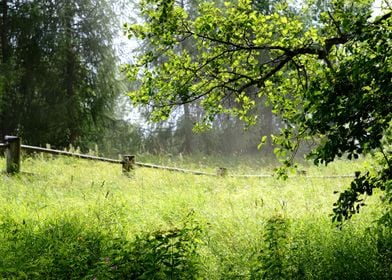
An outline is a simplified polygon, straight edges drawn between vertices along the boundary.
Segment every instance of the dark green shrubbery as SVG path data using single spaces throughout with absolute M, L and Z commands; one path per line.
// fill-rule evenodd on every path
M 97 231 L 89 229 L 87 225 L 75 220 L 66 219 L 58 221 L 47 223 L 34 230 L 33 222 L 17 222 L 12 220 L 4 221 L 0 224 L 0 234 L 2 241 L 0 248 L 0 278 L 5 279 L 119 279 L 194 279 L 197 275 L 198 256 L 197 249 L 199 243 L 198 238 L 202 229 L 195 223 L 187 221 L 180 227 L 138 234 L 132 242 L 123 238 L 112 238 Z
M 1 260 L 0 258 L 0 278 L 35 279 L 80 279 L 88 275 L 89 271 L 99 260 L 102 253 L 101 247 L 103 242 L 105 242 L 105 236 L 95 231 L 90 230 L 79 223 L 67 219 L 54 222 L 50 222 L 41 226 L 36 229 L 34 225 L 35 221 L 23 221 L 20 223 L 12 220 L 4 221 L 1 225 L 2 244 L 0 247 Z
M 330 231 L 325 231 L 326 224 L 313 221 L 308 224 L 304 224 L 289 220 L 282 215 L 275 215 L 267 220 L 262 235 L 262 242 L 259 250 L 255 253 L 250 271 L 250 279 L 307 279 L 311 280 L 316 279 L 391 279 L 392 273 L 392 232 L 390 226 L 376 224 L 363 231 L 358 231 L 353 225 L 348 225 L 342 229 L 335 228 L 331 225 Z
M 197 248 L 201 242 L 199 238 L 201 233 L 201 227 L 192 220 L 186 220 L 181 227 L 176 227 L 139 234 L 132 242 L 126 243 L 118 243 L 110 248 L 110 257 L 107 258 L 107 266 L 113 270 L 112 275 L 116 279 L 196 279 L 199 272 L 199 261 Z
M 375 243 L 377 248 L 377 252 L 379 257 L 378 261 L 380 265 L 380 270 L 382 270 L 387 280 L 388 279 L 392 279 L 392 212 L 390 209 L 382 218 L 379 222 L 378 226 L 374 229 Z
M 262 249 L 258 252 L 251 274 L 251 279 L 287 279 L 287 263 L 286 259 L 288 248 L 288 234 L 289 224 L 287 220 L 281 216 L 276 215 L 267 220 L 263 237 Z
M 204 269 L 208 266 L 203 261 L 204 253 L 210 249 L 200 239 L 208 238 L 209 233 L 202 231 L 200 224 L 189 217 L 183 222 L 168 228 L 139 233 L 131 240 L 121 233 L 109 234 L 107 229 L 84 223 L 76 218 L 69 217 L 39 225 L 32 221 L 17 221 L 2 217 L 0 224 L 0 279 L 7 279 L 202 279 L 210 276 L 215 279 L 223 276 L 224 271 L 232 271 L 230 276 L 226 273 L 225 279 L 367 279 L 392 279 L 392 234 L 391 227 L 385 224 L 376 224 L 364 231 L 358 231 L 355 226 L 348 225 L 341 230 L 331 227 L 327 231 L 328 221 L 309 221 L 305 223 L 286 218 L 282 215 L 275 215 L 266 220 L 261 235 L 261 242 L 255 241 L 256 251 L 243 250 L 243 257 L 250 260 L 249 266 L 240 265 L 241 261 L 227 256 L 231 261 L 222 263 L 220 268 L 212 274 Z

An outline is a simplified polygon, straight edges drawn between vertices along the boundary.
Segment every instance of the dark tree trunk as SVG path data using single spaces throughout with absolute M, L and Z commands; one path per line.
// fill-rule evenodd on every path
M 9 29 L 8 8 L 8 0 L 2 0 L 1 5 L 1 10 L 2 14 L 1 19 L 1 29 L 0 33 L 1 39 L 1 61 L 2 63 L 6 63 L 8 62 L 10 57 L 9 38 Z
M 9 19 L 9 13 L 8 0 L 1 0 L 1 7 L 0 29 L 1 55 L 1 63 L 3 67 L 7 67 L 7 63 L 9 62 L 10 58 L 9 35 L 10 30 Z M 4 83 L 2 91 L 0 94 L 0 143 L 4 138 L 6 134 L 12 134 L 8 120 L 7 112 L 6 108 L 7 104 L 7 93 L 9 90 L 9 84 L 7 83 L 7 79 L 4 79 Z

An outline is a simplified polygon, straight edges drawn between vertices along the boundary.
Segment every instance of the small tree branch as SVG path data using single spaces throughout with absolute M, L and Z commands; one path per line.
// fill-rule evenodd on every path
M 338 23 L 333 16 L 330 11 L 328 11 L 328 15 L 332 21 L 336 28 L 338 33 L 340 36 L 344 36 L 342 32 Z
M 382 155 L 383 153 L 383 156 L 386 162 L 390 169 L 392 168 L 391 163 L 389 160 L 388 156 L 386 155 L 384 150 L 382 146 L 381 149 L 380 148 Z

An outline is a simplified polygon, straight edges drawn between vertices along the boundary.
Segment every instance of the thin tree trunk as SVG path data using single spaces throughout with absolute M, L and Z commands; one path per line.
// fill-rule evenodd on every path
M 2 14 L 1 21 L 1 29 L 0 33 L 1 39 L 1 59 L 2 63 L 6 63 L 8 62 L 10 57 L 9 40 L 8 36 L 9 32 L 9 28 L 8 9 L 8 0 L 2 0 L 1 5 L 1 10 Z
M 65 81 L 66 95 L 68 99 L 68 109 L 67 107 L 68 114 L 68 118 L 69 140 L 70 144 L 75 144 L 79 136 L 78 127 L 79 127 L 78 120 L 78 114 L 76 100 L 77 99 L 75 91 L 75 55 L 73 47 L 73 31 L 72 22 L 73 16 L 70 5 L 68 2 L 66 8 L 67 9 L 66 18 L 66 29 L 65 33 L 66 37 L 66 44 Z
M 184 109 L 184 138 L 185 136 L 183 145 L 182 150 L 185 154 L 190 154 L 192 151 L 192 129 L 193 125 L 191 121 L 190 111 L 189 106 L 187 103 L 183 105 Z
M 191 119 L 189 104 L 188 103 L 184 103 L 183 107 L 184 111 L 184 132 L 185 136 L 182 149 L 183 153 L 188 154 L 192 153 L 192 131 L 193 125 Z M 184 0 L 180 0 L 180 7 L 184 9 L 185 5 Z M 185 49 L 185 47 L 182 42 L 180 46 L 181 49 Z
M 274 120 L 272 110 L 273 109 L 269 106 L 264 105 L 265 101 L 263 97 L 261 104 L 263 104 L 261 108 L 262 119 L 261 128 L 262 135 L 268 136 L 267 141 L 264 146 L 263 149 L 264 152 L 269 155 L 272 154 L 273 149 L 270 137 L 274 132 L 274 125 L 275 127 Z
M 9 37 L 10 32 L 8 6 L 8 0 L 1 0 L 1 7 L 0 29 L 1 55 L 1 64 L 5 66 L 9 62 L 10 58 Z M 0 141 L 2 141 L 7 134 L 11 134 L 10 125 L 8 119 L 6 107 L 8 103 L 7 102 L 7 94 L 9 90 L 9 85 L 7 77 L 4 81 L 2 92 L 0 92 Z

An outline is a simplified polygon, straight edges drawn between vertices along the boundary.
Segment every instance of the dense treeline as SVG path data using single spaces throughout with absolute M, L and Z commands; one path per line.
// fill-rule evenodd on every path
M 48 143 L 59 146 L 66 146 L 70 144 L 85 145 L 90 141 L 96 141 L 111 115 L 115 99 L 119 92 L 119 82 L 115 80 L 118 66 L 113 46 L 113 36 L 118 24 L 109 1 L 104 0 L 94 1 L 29 1 L 25 0 L 15 1 L 2 0 L 0 12 L 1 35 L 0 70 L 0 134 L 18 134 L 24 138 L 24 142 L 38 145 Z
M 115 51 L 115 42 L 121 20 L 115 13 L 121 3 L 114 4 L 107 0 L 91 1 L 63 1 L 59 0 L 45 1 L 12 1 L 2 0 L 0 12 L 1 37 L 0 62 L 0 138 L 8 134 L 22 136 L 24 144 L 43 145 L 48 143 L 55 147 L 78 146 L 85 150 L 97 145 L 101 154 L 113 156 L 119 153 L 132 152 L 167 153 L 203 153 L 210 154 L 219 153 L 232 154 L 256 152 L 261 133 L 269 135 L 279 126 L 279 120 L 273 116 L 270 108 L 260 101 L 257 111 L 260 117 L 256 126 L 245 131 L 244 121 L 220 115 L 211 122 L 210 131 L 194 133 L 191 128 L 204 117 L 200 102 L 195 102 L 182 106 L 171 123 L 165 122 L 148 126 L 144 121 L 151 112 L 151 108 L 145 108 L 141 123 L 132 124 L 122 119 L 127 112 L 120 109 L 118 96 L 124 93 L 129 86 L 123 79 L 119 79 L 119 61 Z M 198 14 L 199 1 L 182 1 L 188 10 Z M 142 44 L 137 52 L 146 51 L 152 47 L 150 43 Z M 193 47 L 190 43 L 181 47 L 192 51 Z M 271 154 L 271 148 L 266 148 L 266 154 Z

